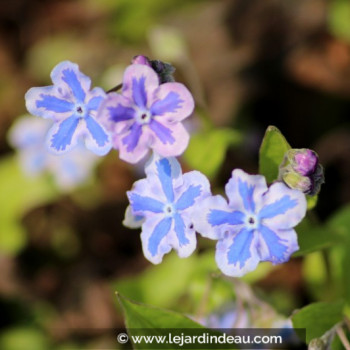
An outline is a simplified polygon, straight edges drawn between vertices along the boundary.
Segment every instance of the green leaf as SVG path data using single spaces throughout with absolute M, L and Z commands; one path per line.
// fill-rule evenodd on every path
M 347 40 L 350 43 L 350 20 L 349 22 L 350 14 L 350 2 L 347 0 L 334 0 L 330 2 L 328 14 L 328 22 L 331 33 L 335 35 L 336 37 Z
M 280 165 L 284 158 L 285 153 L 291 148 L 285 138 L 279 130 L 274 126 L 269 126 L 267 129 L 260 148 L 259 159 L 259 172 L 266 177 L 267 182 L 270 183 L 277 179 Z
M 117 296 L 123 310 L 125 318 L 125 324 L 130 336 L 140 335 L 140 330 L 149 329 L 152 335 L 160 335 L 161 333 L 160 329 L 172 329 L 172 330 L 188 328 L 194 329 L 196 328 L 205 329 L 204 327 L 185 316 L 179 313 L 172 311 L 134 302 L 117 293 Z M 154 345 L 150 344 L 134 344 L 134 349 L 154 349 Z M 169 344 L 162 345 L 162 349 L 173 349 L 174 345 Z M 142 334 L 146 334 L 144 330 Z
M 118 300 L 122 307 L 125 317 L 125 321 L 127 328 L 204 328 L 204 327 L 185 316 L 179 313 L 173 311 L 155 307 L 148 305 L 135 302 L 117 293 Z
M 58 193 L 46 177 L 40 177 L 32 178 L 28 177 L 23 174 L 15 157 L 2 158 L 0 165 L 0 250 L 9 254 L 14 254 L 20 250 L 25 244 L 26 240 L 25 233 L 20 223 L 20 220 L 24 213 L 31 208 L 51 200 L 56 197 Z
M 310 253 L 316 251 L 328 248 L 337 243 L 342 242 L 341 237 L 333 232 L 330 228 L 325 225 L 321 226 L 311 222 L 307 217 L 296 227 L 296 231 L 298 234 L 298 241 L 300 249 L 292 255 L 295 256 L 302 256 Z
M 215 177 L 221 166 L 225 158 L 226 152 L 229 146 L 238 144 L 241 140 L 241 136 L 237 131 L 230 129 L 216 129 L 199 133 L 192 135 L 189 145 L 184 155 L 184 158 L 191 168 L 195 169 L 203 173 L 210 178 Z
M 312 339 L 321 337 L 325 333 L 332 328 L 332 327 L 343 319 L 343 315 L 344 301 L 331 302 L 333 303 L 322 302 L 314 303 L 307 306 L 296 312 L 292 317 L 293 327 L 296 328 L 302 328 L 306 329 L 306 342 L 309 343 Z
M 317 204 L 318 200 L 318 196 L 316 195 L 312 196 L 306 195 L 307 205 L 307 210 L 310 210 L 314 208 Z

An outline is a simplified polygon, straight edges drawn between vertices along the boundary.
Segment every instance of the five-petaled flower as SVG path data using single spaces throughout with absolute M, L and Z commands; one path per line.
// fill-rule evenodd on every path
M 161 84 L 155 71 L 147 65 L 142 64 L 132 64 L 124 72 L 122 94 L 110 93 L 108 97 L 102 104 L 99 113 L 112 135 L 113 148 L 119 149 L 120 158 L 131 163 L 136 163 L 146 156 L 150 148 L 163 157 L 177 156 L 183 153 L 188 144 L 189 136 L 181 121 L 186 118 L 193 112 L 194 102 L 191 94 L 183 84 L 174 82 Z
M 26 175 L 31 176 L 36 176 L 45 173 L 50 174 L 59 188 L 66 191 L 78 186 L 86 181 L 90 177 L 97 162 L 100 158 L 87 150 L 81 143 L 70 152 L 59 156 L 51 153 L 44 144 L 46 135 L 48 131 L 52 126 L 52 121 L 27 115 L 18 119 L 11 128 L 8 135 L 9 143 L 17 149 L 17 153 L 20 165 Z
M 260 261 L 269 261 L 276 264 L 286 262 L 292 253 L 299 249 L 297 241 L 297 235 L 293 228 L 302 220 L 306 212 L 306 199 L 302 192 L 288 188 L 284 183 L 277 182 L 267 188 L 265 177 L 258 175 L 249 175 L 239 169 L 232 171 L 232 176 L 225 188 L 229 203 L 221 196 L 213 196 L 205 198 L 198 206 L 194 219 L 195 229 L 202 235 L 211 239 L 218 240 L 216 250 L 216 261 L 219 267 L 226 275 L 239 277 L 255 269 Z
M 80 140 L 84 140 L 86 148 L 99 155 L 105 155 L 111 148 L 111 144 L 109 135 L 102 124 L 96 118 L 98 109 L 101 103 L 106 97 L 105 92 L 100 88 L 95 88 L 90 91 L 91 82 L 90 78 L 86 76 L 79 71 L 78 65 L 68 61 L 64 61 L 55 66 L 51 73 L 51 78 L 54 85 L 43 87 L 35 87 L 30 89 L 25 96 L 27 109 L 32 114 L 41 117 L 51 119 L 54 123 L 47 136 L 47 141 L 49 150 L 56 154 L 62 154 L 70 150 L 76 146 Z
M 210 186 L 206 177 L 198 171 L 192 171 L 182 175 L 180 164 L 175 158 L 164 158 L 154 155 L 146 166 L 146 178 L 135 182 L 132 190 L 127 193 L 130 202 L 124 223 L 132 227 L 142 226 L 141 240 L 145 257 L 156 265 L 162 261 L 163 255 L 175 249 L 180 257 L 184 258 L 192 254 L 196 246 L 196 236 L 192 221 L 194 208 L 203 198 L 210 195 Z

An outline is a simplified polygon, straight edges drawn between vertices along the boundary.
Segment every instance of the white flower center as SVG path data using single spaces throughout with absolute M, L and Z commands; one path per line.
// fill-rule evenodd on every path
M 173 205 L 174 204 L 169 203 L 164 206 L 163 210 L 166 216 L 173 216 L 175 213 L 175 209 Z
M 76 104 L 74 108 L 76 116 L 80 118 L 81 118 L 85 117 L 86 113 L 86 109 L 84 105 L 80 104 Z
M 137 123 L 142 124 L 148 124 L 151 120 L 152 115 L 151 114 L 149 111 L 145 110 L 139 110 L 137 114 L 136 115 L 136 119 Z
M 254 214 L 250 213 L 248 214 L 247 214 L 245 219 L 245 223 L 247 227 L 253 229 L 257 229 L 259 225 L 259 221 L 257 216 Z

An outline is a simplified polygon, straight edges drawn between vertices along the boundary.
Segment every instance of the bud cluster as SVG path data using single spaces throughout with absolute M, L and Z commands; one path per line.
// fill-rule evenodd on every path
M 324 182 L 323 166 L 319 162 L 317 153 L 309 149 L 289 149 L 286 153 L 279 170 L 279 180 L 287 184 L 290 188 L 299 190 L 306 194 L 313 195 L 317 195 L 321 186 Z

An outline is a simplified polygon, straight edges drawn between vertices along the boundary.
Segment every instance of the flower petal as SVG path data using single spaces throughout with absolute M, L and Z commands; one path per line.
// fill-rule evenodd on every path
M 184 85 L 180 83 L 170 82 L 172 83 L 167 83 L 161 84 L 155 93 L 154 101 L 150 109 L 153 116 L 160 116 L 168 122 L 177 122 L 181 121 L 191 115 L 193 111 L 194 107 L 194 101 L 192 96 L 188 89 Z
M 210 184 L 207 178 L 202 174 L 198 171 L 191 171 L 183 175 L 183 185 L 181 188 L 181 192 L 177 194 L 177 198 L 176 206 L 177 210 L 187 210 L 191 208 L 196 202 L 197 204 L 199 200 L 203 199 L 211 194 L 210 189 Z M 192 207 L 192 212 L 194 209 Z
M 127 97 L 131 101 L 133 101 L 136 106 L 143 109 L 148 107 L 153 95 L 154 91 L 159 85 L 159 79 L 157 75 L 153 69 L 145 65 L 136 64 L 132 64 L 125 69 L 123 80 L 123 85 L 122 92 L 123 96 Z
M 159 154 L 164 157 L 168 157 L 177 156 L 181 155 L 187 147 L 189 140 L 189 135 L 187 131 L 181 123 L 170 125 L 163 124 L 164 127 L 171 131 L 171 137 L 174 141 L 166 143 L 163 142 L 164 138 L 164 132 L 160 138 L 156 132 L 152 131 L 153 136 L 151 146 L 152 149 Z
M 162 261 L 164 254 L 168 253 L 171 249 L 171 246 L 168 242 L 167 236 L 171 228 L 173 219 L 170 217 L 166 217 L 158 215 L 150 218 L 146 220 L 142 226 L 141 240 L 144 254 L 147 259 L 156 265 Z
M 175 224 L 174 225 L 174 229 L 176 237 L 175 239 L 172 239 L 172 247 L 176 250 L 179 257 L 182 258 L 186 258 L 192 254 L 196 247 L 196 237 L 195 232 L 193 228 L 190 223 L 190 216 L 185 214 L 180 215 L 179 213 L 174 215 Z
M 78 65 L 69 61 L 64 61 L 55 66 L 51 73 L 51 78 L 54 84 L 58 87 L 63 95 L 73 95 L 76 100 L 75 102 L 83 103 L 85 102 L 86 94 L 90 89 L 91 85 L 91 79 L 87 76 L 80 72 Z
M 111 144 L 110 136 L 104 129 L 95 119 L 90 116 L 87 116 L 84 118 L 88 132 L 85 137 L 86 147 L 90 150 L 96 154 L 101 156 L 107 154 L 110 150 L 112 145 Z
M 59 123 L 55 123 L 51 128 L 48 133 L 47 137 L 49 150 L 56 154 L 62 154 L 72 149 L 77 144 L 79 133 L 77 130 L 80 120 L 74 116 L 72 116 Z
M 259 229 L 260 236 L 259 239 L 259 253 L 261 261 L 269 261 L 276 264 L 283 263 L 289 260 L 290 256 L 299 249 L 297 241 L 297 236 L 296 232 L 292 229 L 288 230 L 273 230 L 266 226 L 262 225 Z
M 215 225 L 209 222 L 210 214 L 213 210 L 215 210 L 227 212 L 231 211 L 225 199 L 222 196 L 218 195 L 216 196 L 212 196 L 205 198 L 198 203 L 195 208 L 193 216 L 193 223 L 196 231 L 201 235 L 208 238 L 213 239 L 221 239 L 228 227 L 227 225 Z M 236 229 L 237 230 L 241 229 L 238 226 Z M 233 225 L 229 228 L 232 229 Z
M 297 225 L 302 220 L 306 213 L 306 208 L 307 208 L 305 196 L 301 191 L 289 189 L 285 184 L 279 182 L 271 185 L 269 189 L 262 198 L 262 207 L 259 213 L 263 225 L 273 228 L 282 229 L 289 229 Z
M 142 216 L 133 214 L 131 206 L 129 205 L 126 210 L 124 219 L 123 221 L 123 225 L 130 228 L 140 228 L 144 222 L 145 220 L 146 219 Z
M 150 132 L 145 128 L 140 127 L 137 123 L 134 123 L 130 130 L 117 136 L 113 141 L 119 150 L 119 155 L 121 159 L 127 162 L 134 164 L 138 162 L 146 156 L 149 151 L 150 138 L 151 138 Z
M 155 120 L 151 120 L 149 124 L 149 128 L 153 131 L 157 138 L 164 144 L 173 144 L 175 141 L 171 128 L 167 127 L 160 123 Z
M 162 187 L 164 193 L 168 201 L 168 202 L 172 203 L 174 200 L 174 194 L 172 180 L 172 170 L 171 165 L 168 159 L 167 158 L 163 158 L 156 162 L 157 172 L 158 177 Z
M 138 194 L 133 191 L 129 191 L 128 190 L 127 195 L 129 199 L 133 214 L 138 214 L 142 216 L 148 214 L 144 212 L 148 212 L 157 213 L 161 213 L 163 212 L 164 204 L 161 202 L 151 197 L 143 196 L 142 196 Z
M 48 86 L 46 87 L 36 87 L 29 89 L 25 95 L 26 105 L 27 110 L 32 114 L 43 118 L 56 120 L 58 119 L 62 120 L 70 116 L 74 107 L 74 103 L 67 100 L 62 97 L 56 97 L 60 96 L 57 92 L 56 88 L 52 86 Z
M 244 228 L 238 233 L 233 235 L 229 234 L 223 239 L 218 241 L 216 248 L 216 261 L 220 269 L 227 275 L 235 277 L 240 277 L 249 272 L 255 269 L 259 262 L 259 257 L 256 251 L 255 245 L 256 243 L 256 238 L 253 231 Z
M 91 110 L 97 112 L 103 101 L 107 98 L 107 94 L 105 93 L 103 89 L 96 87 L 97 88 L 93 88 L 88 94 L 88 98 L 87 105 L 88 110 L 91 111 Z
M 249 212 L 253 213 L 260 208 L 261 197 L 267 190 L 266 180 L 265 180 L 264 176 L 258 175 L 250 175 L 246 173 L 240 169 L 234 169 L 231 177 L 225 188 L 226 193 L 229 199 L 229 206 L 234 209 L 243 212 Z
M 167 160 L 171 169 L 172 186 L 175 189 L 181 186 L 182 186 L 183 182 L 182 170 L 180 164 L 176 158 L 174 157 L 168 157 Z M 153 152 L 152 155 L 145 165 L 145 172 L 148 178 L 149 177 L 155 177 L 155 181 L 160 183 L 158 177 L 158 165 L 157 167 L 158 162 L 162 160 L 164 158 Z M 163 199 L 166 199 L 165 195 Z

